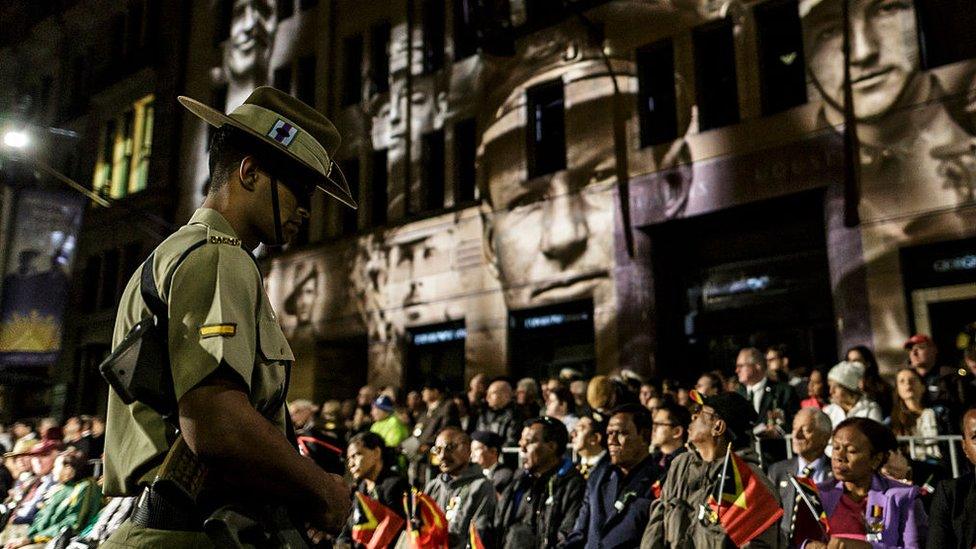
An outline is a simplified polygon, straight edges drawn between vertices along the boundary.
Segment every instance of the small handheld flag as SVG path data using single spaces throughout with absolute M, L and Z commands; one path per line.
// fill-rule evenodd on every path
M 754 473 L 746 462 L 731 450 L 731 444 L 727 451 L 718 493 L 720 500 L 716 500 L 715 496 L 710 496 L 708 504 L 713 516 L 717 518 L 734 544 L 740 547 L 771 527 L 781 518 L 784 513 L 776 498 Z

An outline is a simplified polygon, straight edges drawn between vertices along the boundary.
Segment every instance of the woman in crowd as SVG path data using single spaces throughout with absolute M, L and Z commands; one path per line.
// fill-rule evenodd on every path
M 865 368 L 861 386 L 865 395 L 880 406 L 882 417 L 888 418 L 891 414 L 893 402 L 892 395 L 892 387 L 880 374 L 879 366 L 873 353 L 867 346 L 859 345 L 851 348 L 847 351 L 846 360 L 863 364 Z
M 879 406 L 862 393 L 860 388 L 864 373 L 864 366 L 857 362 L 842 361 L 833 367 L 828 374 L 828 381 L 831 404 L 822 409 L 831 419 L 832 423 L 835 428 L 844 420 L 851 417 L 862 417 L 872 419 L 878 422 L 882 422 L 882 415 Z
M 347 469 L 356 483 L 356 490 L 377 501 L 403 518 L 403 496 L 410 488 L 406 478 L 392 470 L 395 460 L 393 449 L 386 446 L 382 438 L 371 432 L 364 432 L 351 437 L 347 447 Z M 356 510 L 357 505 L 354 501 L 353 509 L 346 527 L 340 536 L 340 540 L 351 544 L 351 533 L 359 514 Z
M 824 549 L 832 540 L 836 545 L 850 539 L 868 543 L 875 547 L 919 548 L 924 546 L 928 523 L 917 488 L 886 478 L 879 473 L 891 451 L 897 447 L 896 439 L 889 429 L 877 422 L 866 418 L 855 417 L 843 420 L 833 433 L 832 471 L 836 480 L 819 485 L 821 498 L 829 523 L 831 540 L 808 540 L 805 547 L 809 549 Z
M 93 466 L 84 453 L 70 448 L 58 456 L 54 465 L 53 473 L 58 483 L 51 494 L 45 501 L 31 524 L 26 537 L 12 540 L 5 545 L 4 549 L 14 549 L 26 547 L 39 549 L 45 547 L 46 543 L 60 534 L 68 527 L 73 534 L 82 531 L 94 520 L 102 504 L 102 493 L 93 476 Z
M 928 437 L 934 437 L 939 435 L 936 415 L 933 409 L 924 405 L 927 398 L 927 392 L 918 373 L 913 368 L 904 368 L 897 372 L 894 404 L 892 409 L 890 426 L 895 436 Z M 912 460 L 938 462 L 942 457 L 937 441 L 933 440 L 927 441 L 922 440 L 909 447 L 909 456 Z
M 801 401 L 801 408 L 811 407 L 820 410 L 827 406 L 829 401 L 828 388 L 823 372 L 819 369 L 813 369 L 809 377 L 807 387 L 807 398 Z

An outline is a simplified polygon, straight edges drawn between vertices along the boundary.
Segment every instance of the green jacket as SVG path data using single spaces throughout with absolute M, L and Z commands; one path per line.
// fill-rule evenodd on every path
M 407 438 L 410 434 L 409 430 L 395 414 L 392 414 L 384 419 L 376 422 L 370 427 L 370 431 L 380 436 L 388 447 L 397 448 L 401 442 Z
M 71 482 L 59 486 L 44 503 L 29 528 L 28 535 L 32 543 L 38 543 L 45 542 L 55 537 L 66 527 L 71 527 L 73 532 L 77 533 L 84 529 L 96 517 L 99 510 L 102 506 L 102 493 L 93 478 L 88 478 Z

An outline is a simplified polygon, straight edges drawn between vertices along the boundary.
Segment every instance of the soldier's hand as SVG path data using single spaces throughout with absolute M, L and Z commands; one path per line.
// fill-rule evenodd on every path
M 342 477 L 330 473 L 326 473 L 328 480 L 321 490 L 323 509 L 315 516 L 311 517 L 313 528 L 335 534 L 339 533 L 344 525 L 349 515 L 352 501 L 352 488 L 343 481 Z

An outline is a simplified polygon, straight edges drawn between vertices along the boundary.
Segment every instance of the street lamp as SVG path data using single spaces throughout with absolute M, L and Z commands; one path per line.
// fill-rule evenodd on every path
M 25 131 L 13 130 L 6 131 L 3 136 L 3 142 L 4 146 L 15 149 L 24 149 L 29 144 L 30 140 L 29 136 Z

